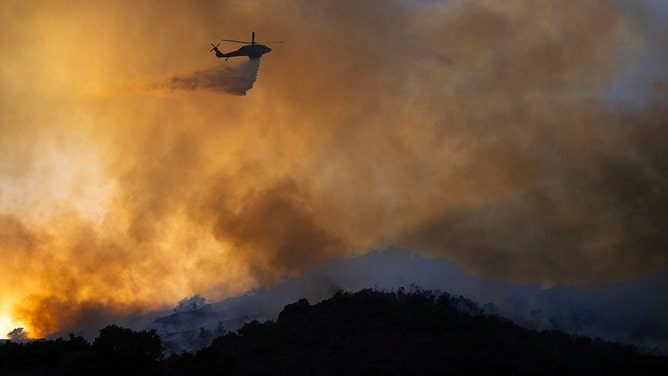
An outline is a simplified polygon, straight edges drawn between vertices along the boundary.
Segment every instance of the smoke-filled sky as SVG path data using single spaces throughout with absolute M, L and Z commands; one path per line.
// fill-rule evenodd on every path
M 611 0 L 568 2 L 559 0 L 327 1 L 9 1 L 0 2 L 0 330 L 23 326 L 35 337 L 94 325 L 111 318 L 154 309 L 206 290 L 208 299 L 218 299 L 272 283 L 330 259 L 362 254 L 375 247 L 402 246 L 430 257 L 446 257 L 473 274 L 497 280 L 541 284 L 610 282 L 668 270 L 668 28 L 665 22 L 668 10 L 662 1 Z M 246 40 L 254 30 L 257 40 L 283 40 L 258 64 L 245 58 L 217 59 L 208 49 L 221 38 Z M 222 43 L 221 50 L 228 53 L 241 45 Z

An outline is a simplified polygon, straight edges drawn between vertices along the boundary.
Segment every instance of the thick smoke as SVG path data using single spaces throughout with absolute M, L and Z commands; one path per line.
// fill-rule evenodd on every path
M 292 180 L 277 181 L 269 188 L 263 191 L 249 193 L 250 197 L 244 197 L 242 206 L 236 210 L 229 208 L 230 197 L 219 196 L 223 189 L 214 189 L 215 196 L 206 203 L 205 211 L 210 211 L 213 218 L 213 232 L 218 240 L 232 243 L 230 257 L 239 258 L 240 263 L 248 266 L 254 275 L 261 276 L 262 282 L 266 283 L 286 275 L 294 275 L 301 271 L 309 268 L 320 262 L 344 253 L 347 248 L 343 239 L 337 237 L 318 225 L 311 208 L 312 204 L 308 194 Z
M 143 312 L 207 290 L 207 299 L 218 299 L 290 276 L 335 257 L 355 255 L 393 243 L 428 255 L 448 257 L 473 273 L 513 282 L 584 283 L 630 278 L 666 269 L 666 143 L 666 74 L 664 67 L 668 59 L 662 49 L 668 33 L 643 2 L 591 0 L 575 5 L 561 1 L 369 1 L 219 2 L 201 3 L 130 2 L 45 4 L 5 1 L 0 6 L 0 150 L 0 264 L 1 316 L 11 316 L 33 336 L 104 324 L 110 317 Z M 289 41 L 262 57 L 263 74 L 256 82 L 257 61 L 221 61 L 208 52 L 209 41 L 254 32 L 261 38 Z M 117 89 L 129 82 L 154 83 L 138 86 L 142 94 Z M 627 97 L 641 86 L 643 98 Z M 176 95 L 145 95 L 167 91 Z
M 502 279 L 507 272 L 518 275 L 529 269 L 538 271 L 542 265 L 548 264 L 559 270 L 559 280 L 578 280 L 581 275 L 607 275 L 607 279 L 625 279 L 635 275 L 631 271 L 644 269 L 648 262 L 665 263 L 668 242 L 661 229 L 668 226 L 664 213 L 668 210 L 668 200 L 664 194 L 668 189 L 668 182 L 661 171 L 668 171 L 668 160 L 666 122 L 652 119 L 622 118 L 613 136 L 625 139 L 624 146 L 614 145 L 605 158 L 589 161 L 580 158 L 582 165 L 565 169 L 557 176 L 552 176 L 519 193 L 476 208 L 468 208 L 427 221 L 405 237 L 402 242 L 425 249 L 442 246 L 450 247 L 465 264 L 484 254 L 488 261 L 484 266 L 483 274 Z M 536 271 L 531 278 L 524 281 L 549 284 L 555 280 L 551 274 L 542 276 Z M 601 143 L 591 140 L 586 147 L 590 152 Z

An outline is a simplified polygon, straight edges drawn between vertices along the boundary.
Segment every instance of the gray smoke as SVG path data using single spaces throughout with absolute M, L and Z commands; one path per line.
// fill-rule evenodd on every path
M 246 95 L 246 92 L 252 88 L 257 76 L 261 59 L 249 59 L 241 64 L 229 63 L 205 70 L 196 71 L 192 73 L 184 75 L 175 75 L 170 78 L 168 82 L 153 85 L 149 87 L 149 91 L 198 90 L 205 90 L 242 96 Z

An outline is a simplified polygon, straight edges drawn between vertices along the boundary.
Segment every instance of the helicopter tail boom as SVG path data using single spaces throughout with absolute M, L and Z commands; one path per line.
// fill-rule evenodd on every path
M 215 45 L 212 43 L 211 42 L 212 48 L 210 51 L 210 52 L 214 52 L 215 50 L 216 55 L 218 58 L 227 57 L 226 55 L 219 50 L 218 49 L 217 47 L 221 44 L 219 43 L 216 45 Z

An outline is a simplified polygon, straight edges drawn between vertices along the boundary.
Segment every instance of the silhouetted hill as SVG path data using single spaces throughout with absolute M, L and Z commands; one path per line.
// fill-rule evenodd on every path
M 664 374 L 668 369 L 668 358 L 642 355 L 633 347 L 552 331 L 539 332 L 523 328 L 495 315 L 487 315 L 474 303 L 466 298 L 422 292 L 405 293 L 402 289 L 395 293 L 364 290 L 356 293 L 339 292 L 333 297 L 313 306 L 304 299 L 286 306 L 275 321 L 246 323 L 237 333 L 229 333 L 214 340 L 211 346 L 191 355 L 173 356 L 163 362 L 164 369 L 179 373 L 255 375 L 330 375 L 353 374 L 367 375 L 474 374 L 552 374 L 557 375 L 580 374 Z
M 285 306 L 275 321 L 251 321 L 236 332 L 230 332 L 213 340 L 212 344 L 194 354 L 186 352 L 164 358 L 160 357 L 161 341 L 156 330 L 138 332 L 112 325 L 104 328 L 92 344 L 80 337 L 70 336 L 69 340 L 43 340 L 20 343 L 6 341 L 0 344 L 0 375 L 78 375 L 91 374 L 180 375 L 188 374 L 209 375 L 480 375 L 498 374 L 529 375 L 631 374 L 662 375 L 668 374 L 668 358 L 641 354 L 634 347 L 555 331 L 539 331 L 523 328 L 506 319 L 485 313 L 479 306 L 467 298 L 424 291 L 405 292 L 402 288 L 393 293 L 366 289 L 355 293 L 338 292 L 331 298 L 314 305 L 303 299 Z
M 454 295 L 463 295 L 484 306 L 488 313 L 496 313 L 525 327 L 541 330 L 559 330 L 574 334 L 633 344 L 646 353 L 659 353 L 668 356 L 668 300 L 664 297 L 668 286 L 668 272 L 623 282 L 584 286 L 578 285 L 543 288 L 536 285 L 522 285 L 495 282 L 468 274 L 454 263 L 445 259 L 427 259 L 409 251 L 396 248 L 390 248 L 380 251 L 373 251 L 358 257 L 334 260 L 317 266 L 297 277 L 284 279 L 275 286 L 252 290 L 245 294 L 197 307 L 206 315 L 193 315 L 186 311 L 174 314 L 172 310 L 150 314 L 153 321 L 143 326 L 131 326 L 136 329 L 156 329 L 171 353 L 179 353 L 183 350 L 195 351 L 209 344 L 199 341 L 201 327 L 213 332 L 221 325 L 228 330 L 237 331 L 246 322 L 254 320 L 263 321 L 275 319 L 286 304 L 305 298 L 312 302 L 319 302 L 332 296 L 339 290 L 356 291 L 369 287 L 381 290 L 391 291 L 416 285 L 423 289 L 447 291 Z M 214 290 L 202 295 L 216 295 Z M 168 316 L 166 320 L 154 318 Z

